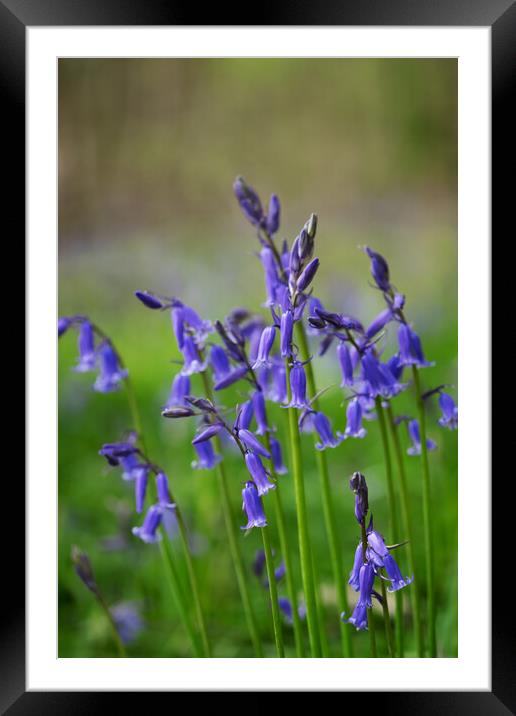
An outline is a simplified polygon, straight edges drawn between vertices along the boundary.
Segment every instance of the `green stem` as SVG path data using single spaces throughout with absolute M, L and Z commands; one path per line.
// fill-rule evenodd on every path
M 388 604 L 387 599 L 387 593 L 384 580 L 380 578 L 381 585 L 382 599 L 382 605 L 386 637 L 390 657 L 394 658 L 396 655 L 393 638 Z
M 341 562 L 339 544 L 332 498 L 327 459 L 325 451 L 316 450 L 316 456 L 322 495 L 324 516 L 327 538 L 330 549 L 330 555 L 334 580 L 336 587 L 339 613 L 348 612 L 349 608 L 344 577 L 344 570 Z M 340 629 L 342 650 L 345 657 L 352 657 L 352 648 L 350 634 L 346 624 L 340 621 Z M 309 349 L 303 324 L 299 321 L 296 325 L 297 337 L 301 354 L 303 360 L 307 360 L 309 356 Z M 317 390 L 311 362 L 308 362 L 305 367 L 310 395 L 315 397 Z M 318 401 L 313 402 L 313 408 L 318 409 Z
M 308 631 L 312 658 L 317 658 L 321 656 L 318 632 L 318 620 L 310 543 L 302 464 L 301 447 L 298 422 L 297 408 L 288 408 L 288 414 L 293 477 L 296 503 L 301 571 L 306 604 Z M 286 363 L 287 384 L 289 400 L 291 399 L 290 378 L 290 367 L 287 358 Z
M 396 509 L 391 457 L 386 421 L 381 399 L 380 397 L 376 397 L 375 401 L 383 448 L 387 487 L 390 518 L 390 538 L 394 544 L 399 542 L 399 529 Z M 403 596 L 401 590 L 397 590 L 395 594 L 396 620 L 395 619 L 396 639 L 396 653 L 403 658 Z
M 415 563 L 413 550 L 414 536 L 412 524 L 404 461 L 398 434 L 397 428 L 391 406 L 386 407 L 389 426 L 397 463 L 401 496 L 402 516 L 406 538 L 408 539 L 407 548 L 407 554 L 410 572 L 415 575 Z M 417 652 L 419 657 L 424 656 L 419 598 L 419 589 L 416 579 L 410 587 L 410 594 L 412 606 Z
M 321 593 L 317 590 L 316 595 L 316 602 L 319 625 L 319 632 L 321 651 L 321 658 L 328 658 L 330 655 L 330 651 L 325 625 L 325 611 Z M 312 566 L 315 583 L 320 585 L 320 582 L 317 564 L 312 553 Z
M 168 541 L 168 537 L 164 529 L 160 529 L 162 538 L 159 543 L 161 554 L 165 565 L 170 587 L 180 615 L 191 641 L 194 653 L 198 658 L 204 655 L 195 630 L 185 603 L 185 599 L 180 584 L 179 577 L 176 570 Z
M 276 489 L 270 492 L 274 505 L 279 538 L 282 555 L 285 565 L 287 590 L 292 607 L 292 614 L 296 654 L 298 658 L 304 658 L 304 642 L 301 621 L 299 615 L 297 593 L 295 586 L 292 562 L 281 495 L 281 490 L 272 461 L 270 467 L 271 476 L 276 481 Z M 271 446 L 269 433 L 266 433 L 266 447 L 271 454 Z
M 243 561 L 238 540 L 236 538 L 236 526 L 227 483 L 227 478 L 223 460 L 216 467 L 222 499 L 222 507 L 229 546 L 238 584 L 245 615 L 254 649 L 257 657 L 263 657 L 263 650 L 249 592 Z M 207 373 L 203 371 L 202 376 L 206 397 L 213 402 L 213 395 Z M 218 452 L 222 454 L 222 448 L 219 436 L 215 436 L 214 441 Z
M 121 638 L 117 627 L 111 612 L 103 597 L 97 586 L 95 594 L 97 601 L 105 613 L 110 625 L 114 640 L 116 644 L 119 656 L 122 658 L 126 658 L 127 656 L 124 645 Z
M 284 649 L 281 616 L 278 601 L 278 595 L 272 553 L 268 530 L 268 526 L 260 529 L 262 534 L 263 544 L 266 562 L 266 566 L 273 619 L 273 623 L 275 639 L 277 654 L 279 658 L 284 658 L 285 654 Z
M 426 567 L 426 575 L 428 595 L 427 608 L 429 653 L 431 658 L 437 656 L 435 624 L 435 603 L 433 545 L 430 513 L 431 509 L 430 478 L 427 444 L 425 408 L 421 388 L 418 368 L 413 364 L 412 371 L 415 389 L 420 431 L 421 449 L 421 458 L 423 470 L 423 522 L 425 545 Z

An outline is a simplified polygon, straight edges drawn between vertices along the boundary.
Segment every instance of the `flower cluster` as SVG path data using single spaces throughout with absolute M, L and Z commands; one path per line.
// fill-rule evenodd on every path
M 359 593 L 359 598 L 351 616 L 345 620 L 345 614 L 341 614 L 341 619 L 355 626 L 357 630 L 364 630 L 368 628 L 368 609 L 372 609 L 372 598 L 374 597 L 381 603 L 383 598 L 374 588 L 375 578 L 389 581 L 388 592 L 394 592 L 407 586 L 413 581 L 413 577 L 403 577 L 398 565 L 390 551 L 399 545 L 387 546 L 381 534 L 373 528 L 373 520 L 372 515 L 366 528 L 365 523 L 369 508 L 368 499 L 368 490 L 365 478 L 361 473 L 355 472 L 350 480 L 350 486 L 355 494 L 355 516 L 362 529 L 362 537 L 356 548 L 354 561 L 349 580 L 350 586 Z

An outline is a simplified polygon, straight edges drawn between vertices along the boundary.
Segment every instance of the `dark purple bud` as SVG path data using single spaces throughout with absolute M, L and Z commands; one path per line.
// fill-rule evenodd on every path
M 297 287 L 298 291 L 305 291 L 309 286 L 312 282 L 318 269 L 319 265 L 319 258 L 314 258 L 305 268 L 302 272 L 297 282 Z
M 246 452 L 245 457 L 246 466 L 255 484 L 258 491 L 258 495 L 261 496 L 265 494 L 270 490 L 276 488 L 275 484 L 269 481 L 267 472 L 264 467 L 258 455 L 252 452 Z
M 233 185 L 233 190 L 243 212 L 250 222 L 254 225 L 260 224 L 263 219 L 263 210 L 260 199 L 254 189 L 247 184 L 242 177 L 237 177 Z
M 267 522 L 262 503 L 255 484 L 251 481 L 247 481 L 242 493 L 243 503 L 243 509 L 246 513 L 248 521 L 247 525 L 244 526 L 240 529 L 248 530 L 255 527 L 267 527 Z
M 132 533 L 146 543 L 154 543 L 160 541 L 161 536 L 157 531 L 162 520 L 163 513 L 159 506 L 155 505 L 152 505 L 147 512 L 142 526 L 138 527 L 133 527 Z
M 316 307 L 315 312 L 318 317 L 327 323 L 338 329 L 342 328 L 342 324 L 341 315 L 327 311 L 322 308 Z
M 368 247 L 365 247 L 365 251 L 371 260 L 371 274 L 378 287 L 385 292 L 390 292 L 391 288 L 389 278 L 389 268 L 385 259 L 379 254 Z
M 319 330 L 324 328 L 326 325 L 325 321 L 318 317 L 310 316 L 307 318 L 308 322 L 311 327 Z
M 280 211 L 281 213 L 279 197 L 273 193 L 270 198 L 266 220 L 266 229 L 268 234 L 272 236 L 278 231 L 280 223 Z
M 196 415 L 196 412 L 192 408 L 179 406 L 177 407 L 165 408 L 161 413 L 162 417 L 174 419 L 179 418 L 183 418 L 190 417 Z
M 71 552 L 71 558 L 76 572 L 78 576 L 89 590 L 96 594 L 98 591 L 91 563 L 87 554 L 81 551 L 78 547 L 74 545 Z
M 161 300 L 148 291 L 142 291 L 138 290 L 134 292 L 135 296 L 147 307 L 154 310 L 163 308 L 164 306 Z
M 210 439 L 219 433 L 223 428 L 223 424 L 217 423 L 207 427 L 192 440 L 192 445 L 197 445 Z
M 368 511 L 368 490 L 365 476 L 359 472 L 354 472 L 350 480 L 350 487 L 355 494 L 355 515 L 358 522 L 362 524 Z

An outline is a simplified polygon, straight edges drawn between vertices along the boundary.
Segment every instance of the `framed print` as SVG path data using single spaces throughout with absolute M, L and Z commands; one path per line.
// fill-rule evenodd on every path
M 15 152 L 5 211 L 14 218 L 27 213 L 27 475 L 25 491 L 13 484 L 8 504 L 26 504 L 25 573 L 22 540 L 10 541 L 6 574 L 13 575 L 2 645 L 2 705 L 10 713 L 93 711 L 113 692 L 343 691 L 381 703 L 395 691 L 396 712 L 505 713 L 514 708 L 514 657 L 499 585 L 490 579 L 509 539 L 497 483 L 491 484 L 490 297 L 491 227 L 502 227 L 509 187 L 497 177 L 512 140 L 507 102 L 514 70 L 515 4 L 392 6 L 386 14 L 372 6 L 275 9 L 267 24 L 223 24 L 224 15 L 192 26 L 188 9 L 133 2 L 120 9 L 113 4 L 4 2 L 0 4 L 6 133 Z

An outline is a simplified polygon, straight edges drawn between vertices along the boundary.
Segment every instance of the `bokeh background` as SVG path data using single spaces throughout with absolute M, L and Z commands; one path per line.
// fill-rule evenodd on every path
M 279 193 L 283 208 L 281 235 L 292 241 L 312 210 L 320 215 L 316 249 L 321 263 L 314 290 L 328 307 L 357 315 L 367 323 L 381 308 L 381 298 L 370 286 L 368 262 L 358 247 L 369 244 L 388 258 L 394 283 L 407 295 L 407 313 L 423 337 L 426 355 L 437 364 L 423 373 L 425 388 L 457 381 L 457 65 L 452 59 L 167 59 L 64 59 L 59 61 L 59 315 L 86 313 L 110 335 L 128 364 L 143 415 L 149 452 L 167 469 L 190 526 L 216 656 L 251 656 L 226 543 L 214 474 L 190 470 L 192 425 L 159 417 L 179 359 L 167 316 L 146 311 L 131 294 L 138 287 L 180 297 L 210 319 L 220 318 L 237 305 L 259 310 L 265 294 L 253 230 L 243 218 L 231 192 L 234 176 L 241 174 L 267 199 L 271 192 Z M 100 445 L 131 427 L 125 395 L 98 395 L 91 390 L 91 376 L 74 374 L 76 340 L 67 334 L 59 346 L 59 656 L 100 657 L 114 654 L 106 619 L 73 571 L 69 551 L 74 543 L 88 552 L 108 603 L 133 602 L 141 611 L 146 627 L 128 649 L 131 656 L 190 656 L 188 641 L 174 609 L 157 551 L 133 538 L 129 529 L 134 523 L 132 490 L 97 456 Z M 457 654 L 457 436 L 436 426 L 437 412 L 430 412 L 430 434 L 440 445 L 431 456 L 438 585 L 438 634 L 440 655 Z M 387 524 L 387 500 L 377 424 L 370 422 L 365 440 L 347 441 L 328 455 L 342 547 L 343 570 L 350 569 L 358 534 L 347 479 L 357 468 L 367 475 L 376 525 Z M 317 555 L 330 640 L 338 654 L 338 624 L 312 444 L 307 435 L 304 452 L 312 537 Z M 267 594 L 251 574 L 251 561 L 260 544 L 258 534 L 241 537 L 261 630 L 272 655 L 273 645 Z M 334 385 L 323 397 L 323 408 L 343 430 L 345 417 L 336 364 L 327 358 L 317 362 L 318 385 Z M 420 524 L 420 467 L 417 460 L 406 458 L 416 524 Z M 239 509 L 242 469 L 236 457 L 226 456 L 234 478 L 235 510 Z M 292 531 L 295 525 L 289 475 L 284 486 Z M 368 655 L 368 636 L 354 635 L 355 653 Z M 415 411 L 408 395 L 395 404 L 400 413 Z M 284 435 L 282 410 L 274 413 L 280 437 Z

